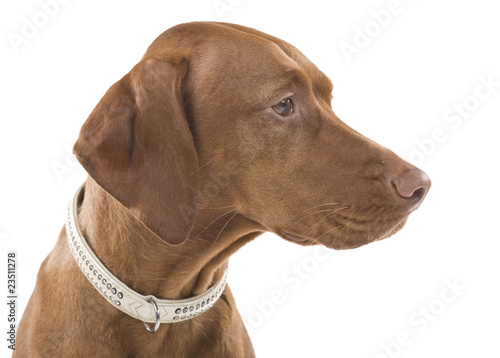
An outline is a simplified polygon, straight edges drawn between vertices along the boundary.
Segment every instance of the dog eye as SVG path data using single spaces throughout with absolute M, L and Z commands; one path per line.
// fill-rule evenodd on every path
M 281 101 L 277 104 L 272 106 L 273 110 L 280 115 L 284 117 L 288 116 L 293 113 L 294 109 L 293 102 L 291 98 L 288 98 Z

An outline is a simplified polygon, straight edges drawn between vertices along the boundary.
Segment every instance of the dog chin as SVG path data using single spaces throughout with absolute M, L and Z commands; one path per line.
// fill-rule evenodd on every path
M 317 245 L 321 244 L 329 248 L 340 250 L 354 249 L 368 244 L 373 242 L 382 240 L 388 238 L 396 233 L 403 228 L 407 220 L 407 216 L 397 221 L 394 225 L 379 229 L 377 233 L 372 230 L 349 230 L 341 235 L 335 234 L 329 236 L 331 237 L 318 235 L 320 239 L 315 239 L 299 235 L 289 232 L 281 231 L 278 235 L 286 240 L 303 246 Z
M 384 239 L 388 238 L 395 234 L 405 226 L 408 217 L 407 216 L 395 223 L 393 226 L 386 230 L 379 230 L 382 231 L 378 233 L 362 231 L 357 232 L 353 232 L 346 234 L 343 238 L 339 237 L 334 240 L 330 242 L 320 242 L 330 248 L 338 250 L 354 249 L 368 244 L 373 242 L 380 241 Z

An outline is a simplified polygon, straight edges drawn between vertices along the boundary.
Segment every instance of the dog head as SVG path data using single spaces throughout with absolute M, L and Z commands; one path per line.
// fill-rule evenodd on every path
M 351 129 L 336 116 L 331 105 L 332 82 L 294 47 L 283 41 L 255 30 L 235 25 L 211 23 L 190 23 L 171 28 L 155 40 L 138 65 L 108 91 L 84 125 L 75 147 L 77 157 L 93 178 L 157 235 L 172 244 L 179 244 L 188 238 L 200 205 L 211 206 L 207 199 L 200 203 L 200 189 L 215 183 L 216 193 L 210 202 L 236 207 L 236 212 L 290 241 L 306 245 L 319 243 L 337 249 L 352 248 L 390 236 L 403 226 L 409 214 L 421 204 L 431 184 L 427 175 L 388 150 Z M 229 178 L 223 184 L 214 182 L 214 177 L 222 173 Z

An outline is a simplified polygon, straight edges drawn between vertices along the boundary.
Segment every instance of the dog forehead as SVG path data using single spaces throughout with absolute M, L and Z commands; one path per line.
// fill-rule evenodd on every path
M 302 82 L 307 78 L 307 82 L 311 83 L 317 93 L 330 100 L 333 87 L 331 80 L 311 61 L 299 50 L 294 46 L 283 40 L 252 28 L 234 24 L 222 23 L 215 23 L 222 27 L 221 31 L 226 31 L 226 36 L 230 36 L 234 40 L 233 44 L 239 55 L 245 55 L 249 57 L 250 66 L 254 65 L 258 68 L 252 73 L 257 74 L 261 71 L 269 72 L 270 69 L 275 69 L 274 74 L 282 79 L 284 75 L 288 77 L 292 74 L 296 79 Z M 241 56 L 236 64 L 241 70 L 242 60 Z M 225 44 L 221 41 L 217 41 L 222 48 Z
M 181 58 L 187 59 L 190 64 L 190 72 L 196 76 L 199 82 L 216 83 L 225 85 L 229 83 L 240 90 L 244 90 L 245 85 L 252 85 L 247 90 L 251 92 L 269 83 L 276 81 L 282 82 L 284 77 L 291 73 L 301 73 L 303 76 L 296 76 L 297 79 L 308 79 L 317 92 L 326 97 L 331 94 L 333 86 L 330 80 L 303 54 L 295 47 L 283 40 L 257 30 L 239 25 L 225 23 L 207 22 L 191 22 L 170 28 L 158 37 L 151 45 L 146 53 L 145 57 L 153 57 L 168 61 Z M 219 75 L 224 73 L 224 79 Z
M 242 62 L 247 58 L 258 59 L 269 62 L 273 59 L 282 62 L 289 60 L 303 62 L 309 61 L 295 47 L 277 38 L 256 30 L 242 26 L 224 23 L 204 22 L 192 22 L 175 26 L 167 30 L 155 39 L 148 49 L 144 57 L 155 57 L 161 60 L 183 57 L 192 60 L 208 58 L 213 61 L 217 60 L 208 55 L 213 54 L 221 61 L 235 57 Z

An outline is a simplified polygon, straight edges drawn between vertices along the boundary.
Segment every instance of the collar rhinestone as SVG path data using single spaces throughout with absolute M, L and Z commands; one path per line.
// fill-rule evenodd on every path
M 83 184 L 75 194 L 68 207 L 68 213 L 66 225 L 66 233 L 71 250 L 78 265 L 84 274 L 98 292 L 111 304 L 116 308 L 134 318 L 142 321 L 149 332 L 153 333 L 157 331 L 161 323 L 171 323 L 184 321 L 196 317 L 212 307 L 224 291 L 228 271 L 226 270 L 221 280 L 205 293 L 191 298 L 176 300 L 159 299 L 151 295 L 144 296 L 134 291 L 122 282 L 107 269 L 94 253 L 81 233 L 76 223 L 78 198 L 83 194 Z M 154 329 L 150 327 L 148 323 L 155 323 Z

